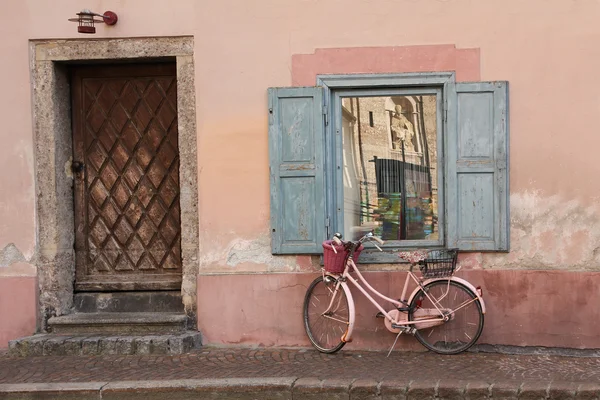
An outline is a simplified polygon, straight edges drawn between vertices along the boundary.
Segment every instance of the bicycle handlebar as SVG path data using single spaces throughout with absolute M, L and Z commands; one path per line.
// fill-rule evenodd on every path
M 374 236 L 373 235 L 371 239 L 376 241 L 380 244 L 383 245 L 386 243 L 383 240 L 378 237 Z
M 373 240 L 377 242 L 381 245 L 385 243 L 383 240 L 378 237 L 374 236 L 372 232 L 369 232 L 362 237 L 356 242 L 349 241 L 345 244 L 351 243 L 356 247 L 368 240 Z M 333 235 L 332 241 L 337 245 L 344 245 L 345 243 L 341 240 L 340 239 L 341 235 L 337 233 Z

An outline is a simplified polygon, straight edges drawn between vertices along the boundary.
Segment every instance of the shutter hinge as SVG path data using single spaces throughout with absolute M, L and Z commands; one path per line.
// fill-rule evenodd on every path
M 273 121 L 273 113 L 274 109 L 273 102 L 272 96 L 273 98 L 273 89 L 269 89 L 268 92 L 268 110 L 269 114 L 268 117 L 269 125 L 271 125 Z
M 444 103 L 444 111 L 443 109 L 444 113 L 443 116 L 444 122 L 447 122 L 448 118 L 447 120 L 448 114 L 448 108 L 447 103 Z
M 273 106 L 272 95 L 273 93 L 271 89 L 269 89 L 268 92 L 268 109 L 270 114 L 274 113 L 273 112 Z
M 322 113 L 323 113 L 325 124 L 325 126 L 327 126 L 329 122 L 328 119 L 327 105 L 323 105 Z

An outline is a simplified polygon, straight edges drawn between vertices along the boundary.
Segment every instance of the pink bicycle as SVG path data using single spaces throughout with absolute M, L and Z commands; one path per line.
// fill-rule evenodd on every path
M 383 318 L 387 329 L 397 335 L 390 352 L 394 347 L 401 333 L 413 334 L 421 344 L 432 351 L 443 354 L 457 354 L 470 348 L 479 338 L 483 330 L 485 309 L 481 288 L 475 287 L 467 281 L 455 276 L 458 250 L 454 249 L 440 249 L 424 251 L 402 252 L 398 255 L 411 263 L 400 299 L 396 300 L 385 296 L 373 288 L 362 275 L 354 262 L 362 250 L 364 241 L 372 241 L 383 244 L 382 240 L 369 233 L 356 241 L 340 241 L 341 235 L 335 234 L 333 240 L 323 242 L 325 267 L 321 275 L 312 282 L 306 292 L 303 309 L 305 329 L 312 344 L 320 351 L 326 353 L 335 353 L 351 340 L 355 321 L 355 304 L 347 282 L 355 286 L 379 311 L 377 316 Z M 368 292 L 392 304 L 393 309 L 386 311 Z M 418 285 L 407 299 L 406 294 L 410 279 Z M 420 277 L 413 272 L 414 266 L 419 266 Z

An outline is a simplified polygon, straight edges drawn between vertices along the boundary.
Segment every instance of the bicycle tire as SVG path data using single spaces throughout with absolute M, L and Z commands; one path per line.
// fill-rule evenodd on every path
M 326 310 L 330 303 L 332 294 L 333 293 L 338 280 L 325 276 L 326 282 L 322 275 L 313 281 L 309 286 L 306 292 L 303 307 L 304 324 L 307 335 L 313 346 L 322 353 L 332 354 L 342 349 L 346 343 L 342 338 L 347 332 L 350 322 L 353 318 L 352 312 L 346 292 L 347 288 L 342 285 L 337 292 L 338 298 L 334 299 L 334 303 L 329 318 L 321 314 Z
M 429 283 L 414 296 L 410 303 L 409 320 L 415 320 L 415 313 L 420 308 L 424 309 L 433 308 L 432 301 L 424 294 L 424 289 L 432 299 L 437 302 L 439 308 L 452 310 L 470 300 L 476 300 L 455 312 L 449 321 L 437 326 L 417 330 L 415 336 L 422 345 L 430 350 L 440 354 L 457 354 L 465 351 L 476 343 L 483 331 L 484 319 L 481 304 L 476 295 L 469 288 L 462 284 L 451 280 L 448 286 L 448 280 L 442 280 Z M 446 297 L 442 295 L 447 288 Z M 417 329 L 418 324 L 414 324 Z

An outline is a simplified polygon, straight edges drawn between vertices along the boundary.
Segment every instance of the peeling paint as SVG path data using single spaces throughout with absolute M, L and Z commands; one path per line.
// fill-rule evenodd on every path
M 228 266 L 235 267 L 241 264 L 246 263 L 262 264 L 267 266 L 271 269 L 285 269 L 296 265 L 296 256 L 272 256 L 271 251 L 270 240 L 265 234 L 254 240 L 237 240 L 232 242 L 227 252 L 226 262 Z
M 560 196 L 545 196 L 539 192 L 525 192 L 511 195 L 511 249 L 508 254 L 486 253 L 473 257 L 468 264 L 478 264 L 485 269 L 555 269 L 589 271 L 600 271 L 600 212 L 599 207 L 586 205 L 576 200 L 568 200 Z
M 14 243 L 10 243 L 4 247 L 0 252 L 0 267 L 7 267 L 15 263 L 28 261 L 20 250 L 16 246 Z
M 214 250 L 206 252 L 202 252 L 200 259 L 200 269 L 204 272 L 212 271 L 227 272 L 240 272 L 244 271 L 263 272 L 292 272 L 297 270 L 297 256 L 272 256 L 271 251 L 270 238 L 268 234 L 262 234 L 256 239 L 251 240 L 238 238 L 233 240 L 219 250 Z
M 73 175 L 72 164 L 73 158 L 71 155 L 65 164 L 64 167 L 65 174 L 67 178 L 73 179 Z
M 577 200 L 570 200 L 558 195 L 548 196 L 538 192 L 524 192 L 511 194 L 511 249 L 509 253 L 460 253 L 459 264 L 465 269 L 498 269 L 600 271 L 600 207 L 595 205 L 591 206 Z M 210 246 L 210 250 L 202 253 L 200 261 L 200 269 L 202 273 L 214 272 L 223 273 L 256 272 L 306 272 L 315 271 L 320 268 L 319 257 L 272 256 L 268 233 L 263 233 L 256 239 L 234 239 L 221 248 L 217 243 Z M 360 264 L 362 271 L 397 271 L 406 269 L 406 264 Z

